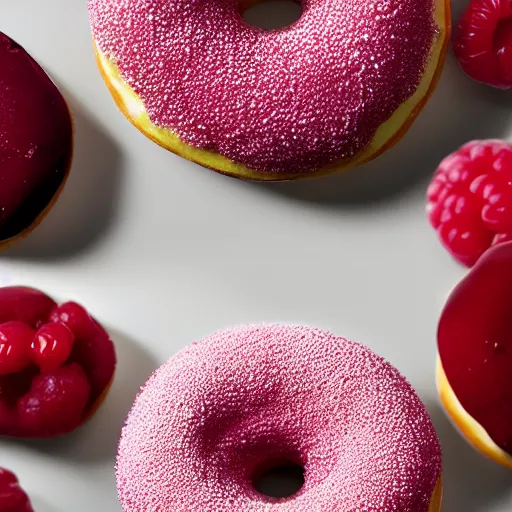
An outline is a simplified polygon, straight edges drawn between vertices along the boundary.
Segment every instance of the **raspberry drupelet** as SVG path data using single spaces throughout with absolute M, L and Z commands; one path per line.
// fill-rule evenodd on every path
M 504 141 L 496 140 L 471 141 L 443 160 L 437 170 L 427 192 L 427 211 L 430 222 L 437 232 L 443 244 L 455 259 L 469 267 L 473 266 L 478 259 L 489 247 L 512 239 L 512 146 Z
M 0 287 L 0 435 L 32 438 L 53 437 L 71 432 L 81 425 L 96 411 L 106 394 L 113 379 L 116 365 L 115 346 L 106 331 L 88 313 L 82 306 L 72 302 L 58 305 L 44 293 L 25 287 Z

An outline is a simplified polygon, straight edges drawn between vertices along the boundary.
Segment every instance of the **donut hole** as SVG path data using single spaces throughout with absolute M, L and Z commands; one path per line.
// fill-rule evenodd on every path
M 240 5 L 240 11 L 245 21 L 252 26 L 265 30 L 276 30 L 285 28 L 298 21 L 302 14 L 302 8 L 299 2 L 291 0 L 256 0 L 256 1 L 245 2 Z
M 304 474 L 305 473 L 304 466 L 292 460 L 280 459 L 270 459 L 259 465 L 255 470 L 252 476 L 252 484 L 255 490 L 265 496 L 273 498 L 287 498 L 296 494 L 303 486 L 305 481 Z

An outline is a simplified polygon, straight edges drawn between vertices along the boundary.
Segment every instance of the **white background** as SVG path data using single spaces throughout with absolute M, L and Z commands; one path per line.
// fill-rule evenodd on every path
M 275 321 L 313 324 L 365 343 L 396 365 L 410 380 L 428 406 L 444 447 L 445 512 L 504 512 L 512 509 L 512 474 L 476 455 L 449 425 L 438 406 L 434 385 L 435 331 L 440 310 L 450 289 L 465 273 L 440 246 L 424 215 L 424 194 L 429 177 L 442 157 L 470 138 L 507 137 L 511 126 L 511 96 L 474 83 L 461 73 L 450 55 L 438 91 L 400 145 L 368 166 L 332 178 L 288 184 L 250 184 L 218 175 L 164 151 L 138 133 L 117 110 L 94 65 L 85 0 L 0 0 L 0 29 L 19 42 L 42 64 L 60 86 L 73 111 L 76 123 L 76 153 L 71 177 L 62 198 L 41 227 L 27 240 L 0 256 L 0 277 L 3 284 L 20 283 L 35 286 L 61 299 L 78 300 L 111 329 L 118 343 L 119 371 L 113 392 L 97 417 L 79 432 L 62 440 L 39 443 L 0 441 L 0 464 L 16 471 L 33 499 L 36 512 L 119 512 L 113 470 L 118 432 L 135 393 L 150 372 L 184 345 L 217 329 L 238 323 Z

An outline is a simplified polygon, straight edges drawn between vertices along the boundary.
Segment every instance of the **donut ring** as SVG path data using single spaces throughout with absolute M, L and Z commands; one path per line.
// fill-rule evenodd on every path
M 510 351 L 512 326 L 510 305 L 512 297 L 512 241 L 497 244 L 486 251 L 478 260 L 467 275 L 454 287 L 444 306 L 439 320 L 437 336 L 438 355 L 436 369 L 436 381 L 438 393 L 445 412 L 462 435 L 477 451 L 506 468 L 512 469 L 512 408 L 510 398 L 512 394 L 512 356 Z
M 335 0 L 303 0 L 303 14 L 297 22 L 280 30 L 266 31 L 251 26 L 242 19 L 241 12 L 253 2 L 238 4 L 236 0 L 153 0 L 88 0 L 94 44 L 99 68 L 119 108 L 136 127 L 151 139 L 170 151 L 219 172 L 244 179 L 277 181 L 329 174 L 369 161 L 385 151 L 399 140 L 424 105 L 438 80 L 449 38 L 450 24 L 448 0 L 401 0 L 342 2 Z
M 181 351 L 154 373 L 137 398 L 122 433 L 117 462 L 117 484 L 123 511 L 159 510 L 163 512 L 287 511 L 302 512 L 395 511 L 406 512 L 439 512 L 441 503 L 441 451 L 434 428 L 423 405 L 411 387 L 396 369 L 365 347 L 320 330 L 306 327 L 271 325 L 241 327 L 217 333 Z M 303 466 L 306 480 L 298 493 L 287 498 L 271 498 L 256 491 L 251 482 L 256 471 L 272 460 L 293 461 Z

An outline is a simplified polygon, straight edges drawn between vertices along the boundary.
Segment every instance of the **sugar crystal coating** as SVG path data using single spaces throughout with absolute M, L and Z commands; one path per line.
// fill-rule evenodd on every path
M 118 491 L 124 512 L 223 512 L 227 511 L 322 512 L 427 512 L 435 486 L 441 474 L 441 455 L 438 439 L 425 408 L 406 380 L 392 366 L 363 346 L 317 329 L 295 326 L 270 325 L 241 327 L 217 333 L 181 351 L 155 372 L 137 398 L 122 433 L 117 464 Z M 287 499 L 271 498 L 258 493 L 250 483 L 254 470 L 268 459 L 293 459 L 305 467 L 305 483 L 298 493 Z
M 115 61 L 124 79 L 142 100 L 153 123 L 171 130 L 190 145 L 216 152 L 234 161 L 264 172 L 308 172 L 334 161 L 355 156 L 371 141 L 377 129 L 418 87 L 436 36 L 433 0 L 303 0 L 303 14 L 295 24 L 280 30 L 267 31 L 251 26 L 243 20 L 237 0 L 88 0 L 94 39 L 100 51 Z

